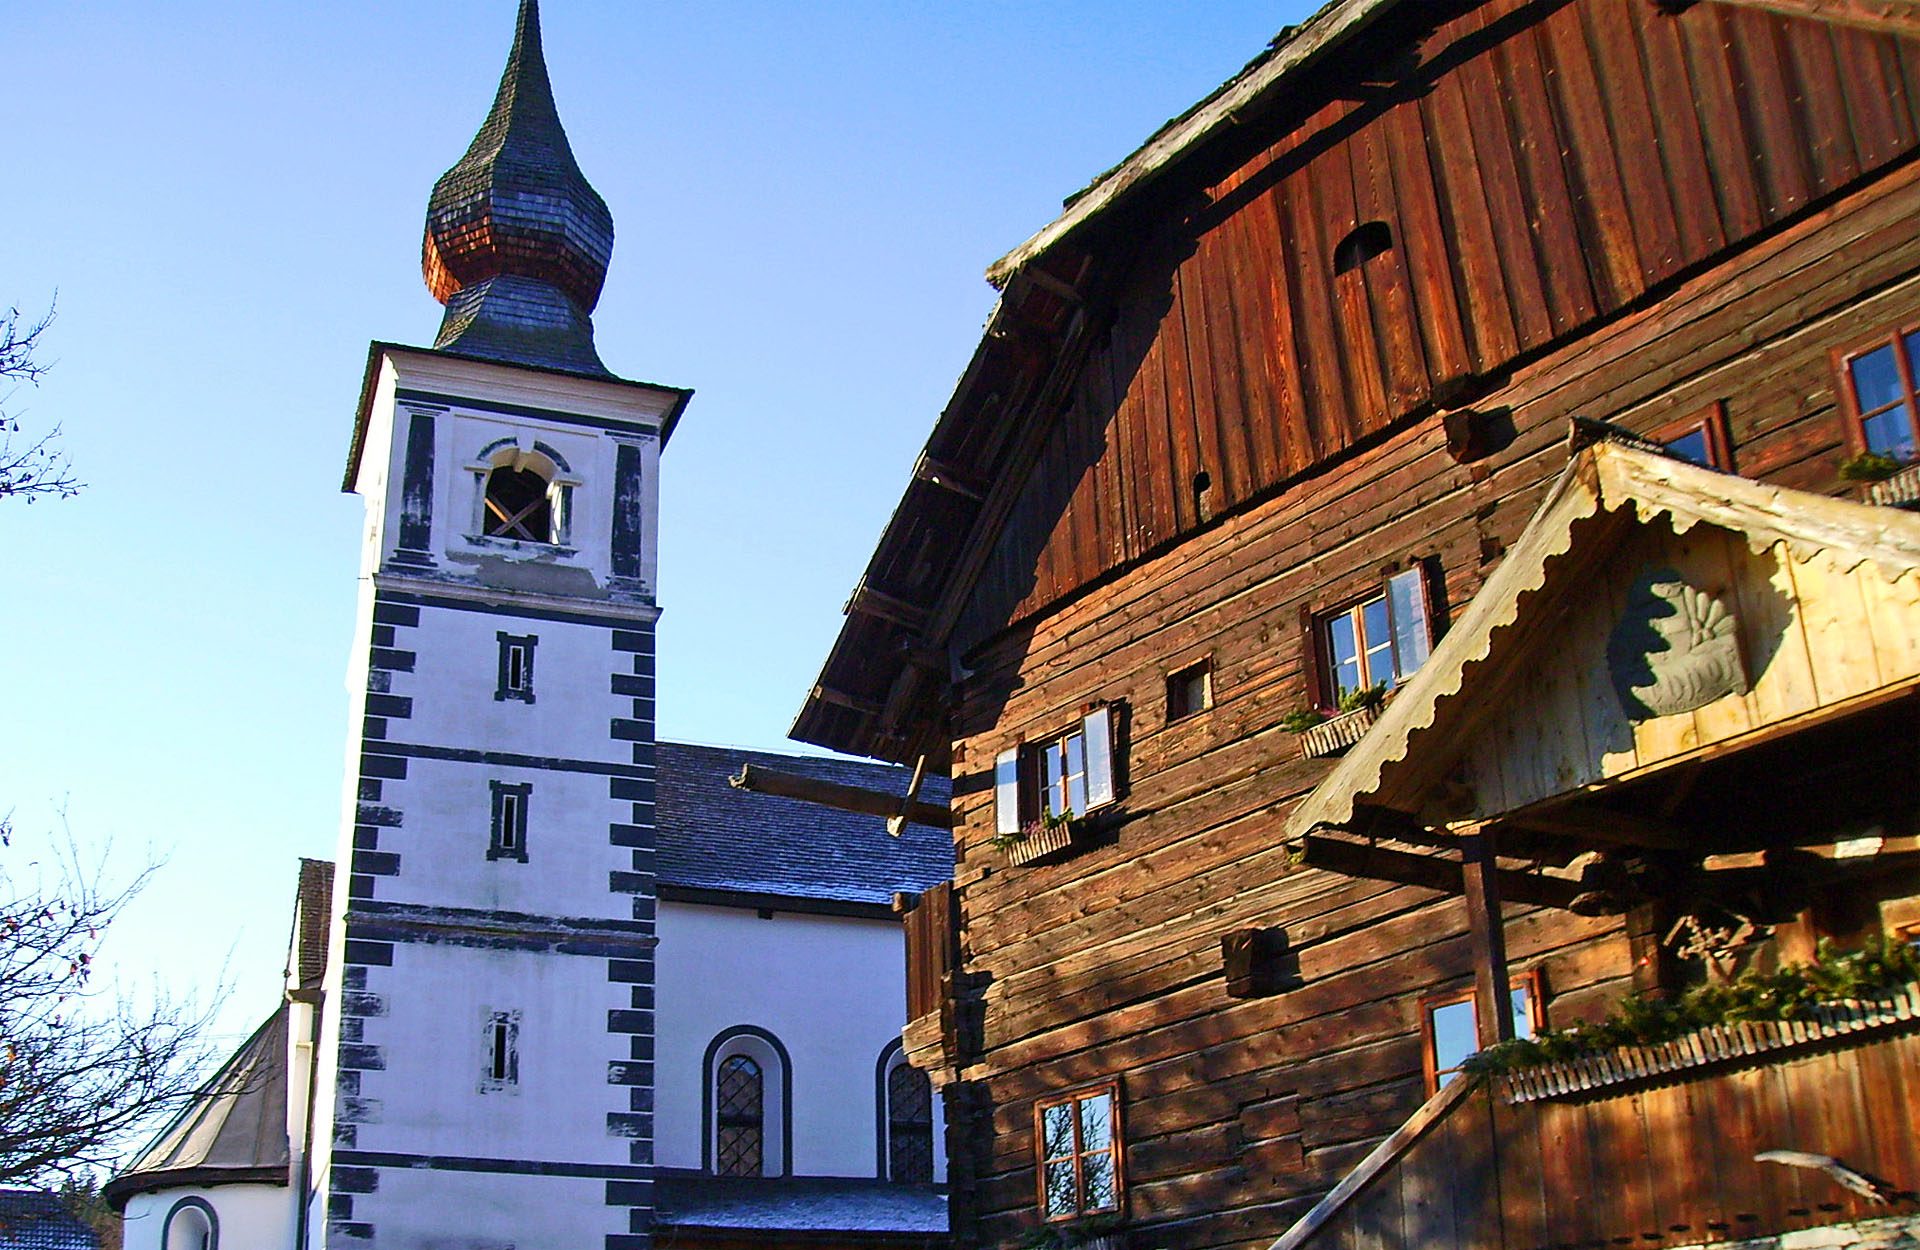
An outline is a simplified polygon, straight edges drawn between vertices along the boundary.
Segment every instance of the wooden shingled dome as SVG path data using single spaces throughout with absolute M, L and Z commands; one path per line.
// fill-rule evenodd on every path
M 471 350 L 537 364 L 600 364 L 592 354 L 589 315 L 600 297 L 613 247 L 612 214 L 577 166 L 557 112 L 542 49 L 537 0 L 522 0 L 510 55 L 490 113 L 463 157 L 437 181 L 429 202 L 422 252 L 423 274 L 431 293 L 450 310 L 437 347 Z M 513 351 L 516 325 L 524 328 L 527 351 Z

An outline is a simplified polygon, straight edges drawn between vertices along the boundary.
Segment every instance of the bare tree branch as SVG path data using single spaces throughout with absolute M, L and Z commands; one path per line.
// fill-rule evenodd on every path
M 32 502 L 41 497 L 71 497 L 84 485 L 75 476 L 64 450 L 59 445 L 59 425 L 34 437 L 24 432 L 18 415 L 8 413 L 4 406 L 22 385 L 37 385 L 50 366 L 35 357 L 35 348 L 55 316 L 52 308 L 38 320 L 24 319 L 16 306 L 0 314 L 0 380 L 14 384 L 0 395 L 0 499 L 16 496 Z
M 70 838 L 30 864 L 31 879 L 12 866 L 23 852 L 14 846 L 10 819 L 0 817 L 0 1184 L 70 1177 L 95 1167 L 109 1169 L 126 1146 L 129 1134 L 176 1110 L 195 1092 L 209 1056 L 207 1033 L 212 1012 L 166 998 L 140 1004 L 124 993 L 102 994 L 91 984 L 95 954 L 110 925 L 153 876 L 151 865 L 123 886 L 104 885 L 103 864 L 84 860 Z

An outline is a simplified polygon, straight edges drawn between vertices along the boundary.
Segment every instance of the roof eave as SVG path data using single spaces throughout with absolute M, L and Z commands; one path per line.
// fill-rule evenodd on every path
M 1195 108 L 1166 125 L 1135 152 L 1074 199 L 1060 217 L 988 267 L 985 277 L 998 289 L 1022 269 L 1147 184 L 1168 173 L 1199 148 L 1237 123 L 1240 114 L 1291 76 L 1345 42 L 1401 0 L 1334 0 L 1262 57 L 1255 60 Z

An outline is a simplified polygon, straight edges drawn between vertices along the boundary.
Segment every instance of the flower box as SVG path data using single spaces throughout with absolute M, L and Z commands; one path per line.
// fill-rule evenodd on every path
M 1359 741 L 1380 715 L 1381 709 L 1377 706 L 1363 706 L 1334 716 L 1321 724 L 1311 727 L 1300 734 L 1303 755 L 1313 757 L 1331 756 L 1343 752 Z
M 1073 843 L 1072 824 L 1068 822 L 1047 823 L 1035 822 L 1024 828 L 1020 837 L 1006 844 L 1006 857 L 1010 865 L 1019 866 L 1067 849 Z
M 1890 478 L 1870 483 L 1867 491 L 1870 501 L 1875 504 L 1913 510 L 1920 510 L 1920 462 L 1906 467 Z

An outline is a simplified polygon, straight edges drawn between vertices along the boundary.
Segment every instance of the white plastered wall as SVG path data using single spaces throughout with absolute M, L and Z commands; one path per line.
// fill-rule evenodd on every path
M 218 1224 L 218 1250 L 293 1250 L 293 1195 L 286 1187 L 261 1184 L 238 1184 L 195 1188 L 174 1188 L 130 1197 L 123 1212 L 124 1250 L 163 1250 L 162 1237 L 168 1213 L 183 1200 L 196 1197 L 213 1208 Z
M 789 1082 L 793 1116 L 792 1176 L 875 1177 L 878 1169 L 878 1066 L 881 1053 L 899 1036 L 904 1020 L 904 933 L 895 921 L 775 912 L 769 920 L 750 909 L 662 901 L 658 914 L 656 1114 L 657 1161 L 665 1168 L 701 1168 L 703 1064 L 708 1045 L 724 1030 L 747 1024 L 777 1036 L 791 1059 Z M 944 1132 L 935 1097 L 935 1181 L 945 1182 Z

